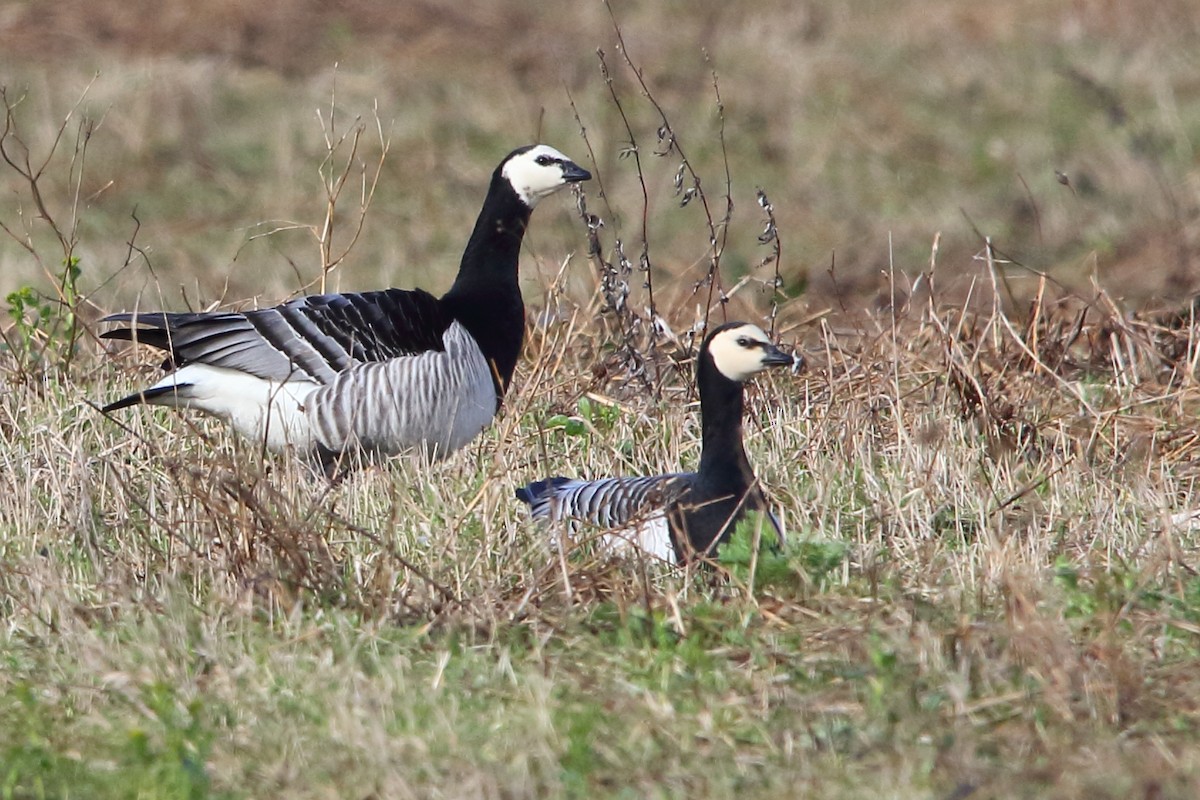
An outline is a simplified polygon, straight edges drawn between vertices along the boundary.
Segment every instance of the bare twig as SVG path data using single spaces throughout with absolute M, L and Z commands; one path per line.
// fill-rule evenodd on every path
M 610 0 L 604 0 L 605 7 L 609 13 L 622 57 L 639 86 L 643 97 L 655 110 L 661 122 L 657 130 L 658 146 L 655 155 L 664 156 L 674 153 L 680 158 L 680 169 L 677 173 L 677 185 L 685 194 L 681 203 L 686 205 L 693 198 L 698 199 L 704 212 L 709 235 L 709 267 L 705 277 L 695 285 L 694 292 L 705 286 L 709 289 L 704 318 L 704 327 L 707 328 L 709 314 L 712 308 L 714 292 L 720 287 L 720 261 L 724 244 L 724 236 L 718 232 L 718 224 L 715 220 L 709 200 L 703 189 L 700 176 L 693 167 L 666 112 L 654 96 L 644 77 L 642 70 L 635 64 L 629 52 Z M 727 211 L 732 211 L 732 204 L 727 193 Z M 691 186 L 684 188 L 684 175 Z M 727 218 L 719 224 L 723 229 L 728 222 Z

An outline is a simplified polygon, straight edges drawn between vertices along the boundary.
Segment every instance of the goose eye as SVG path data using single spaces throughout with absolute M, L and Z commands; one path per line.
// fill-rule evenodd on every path
M 535 163 L 541 166 L 548 166 L 554 163 L 554 159 L 547 155 L 540 155 L 535 159 Z
M 737 342 L 739 346 L 749 349 L 754 346 L 754 341 L 747 337 L 743 336 L 738 338 Z

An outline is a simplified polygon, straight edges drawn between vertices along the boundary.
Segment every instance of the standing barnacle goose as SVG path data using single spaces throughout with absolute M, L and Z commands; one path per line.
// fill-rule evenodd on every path
M 515 491 L 518 499 L 530 505 L 533 517 L 566 521 L 575 528 L 581 522 L 609 530 L 602 542 L 615 551 L 635 546 L 656 557 L 682 563 L 697 555 L 714 555 L 716 545 L 728 539 L 739 520 L 747 510 L 766 510 L 767 504 L 742 445 L 743 383 L 768 367 L 793 364 L 793 357 L 776 348 L 761 329 L 749 323 L 731 322 L 714 329 L 703 342 L 698 355 L 697 380 L 701 406 L 702 448 L 699 469 L 695 472 L 584 481 L 558 477 L 537 481 Z M 771 518 L 777 533 L 781 534 L 777 521 Z
M 510 383 L 524 337 L 524 308 L 517 281 L 519 249 L 536 202 L 566 185 L 590 179 L 591 174 L 548 145 L 531 145 L 514 150 L 497 167 L 452 287 L 441 299 L 419 289 L 305 296 L 274 307 L 241 312 L 167 313 L 120 313 L 102 320 L 127 324 L 102 336 L 145 343 L 169 352 L 164 368 L 170 373 L 149 388 L 104 406 L 104 413 L 141 403 L 198 409 L 227 421 L 240 433 L 276 452 L 289 447 L 317 456 L 328 468 L 344 453 L 359 451 L 369 456 L 392 455 L 415 445 L 443 457 L 467 444 L 492 420 Z

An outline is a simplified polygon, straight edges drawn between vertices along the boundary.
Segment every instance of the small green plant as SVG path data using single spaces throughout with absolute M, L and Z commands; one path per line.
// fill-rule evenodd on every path
M 562 429 L 567 436 L 587 438 L 592 430 L 603 432 L 611 431 L 620 417 L 620 410 L 615 406 L 594 401 L 584 395 L 577 402 L 577 415 L 556 414 L 550 417 L 545 424 L 546 429 Z
M 27 354 L 36 348 L 39 332 L 52 318 L 53 312 L 49 303 L 32 286 L 24 286 L 6 295 L 8 317 L 12 318 L 22 354 Z M 10 343 L 9 348 L 15 350 Z
M 561 779 L 570 796 L 586 796 L 593 774 L 603 767 L 601 758 L 597 755 L 594 744 L 596 737 L 606 718 L 602 708 L 588 704 L 564 710 L 559 723 L 562 727 L 566 745 L 565 750 L 560 757 Z
M 183 706 L 174 687 L 161 683 L 155 683 L 144 690 L 142 699 L 146 707 L 153 715 L 159 729 L 153 737 L 148 730 L 136 728 L 129 732 L 125 757 L 128 767 L 144 770 L 146 779 L 160 790 L 166 790 L 170 796 L 191 800 L 209 795 L 210 780 L 205 767 L 213 736 L 201 720 L 201 703 L 195 699 Z
M 1094 615 L 1099 607 L 1097 595 L 1082 578 L 1080 571 L 1066 556 L 1058 556 L 1054 566 L 1054 583 L 1063 593 L 1065 601 L 1064 613 L 1068 617 L 1086 617 Z
M 41 294 L 34 287 L 26 285 L 6 295 L 7 313 L 13 324 L 13 336 L 5 336 L 3 344 L 26 369 L 50 366 L 68 366 L 76 353 L 80 329 L 75 311 L 81 298 L 78 285 L 82 270 L 79 257 L 71 255 L 63 261 L 62 271 L 57 277 L 60 299 L 55 302 Z
M 562 429 L 567 436 L 584 438 L 588 436 L 588 431 L 586 423 L 582 419 L 575 417 L 562 414 L 556 414 L 548 418 L 544 426 L 547 430 L 554 429 Z
M 897 716 L 899 708 L 904 705 L 904 698 L 897 696 L 896 687 L 905 678 L 901 671 L 898 655 L 894 648 L 878 637 L 871 637 L 867 647 L 867 655 L 872 669 L 863 684 L 865 704 L 872 712 L 894 721 Z
M 784 586 L 802 581 L 820 586 L 824 583 L 828 574 L 841 565 L 846 556 L 847 548 L 843 542 L 807 538 L 781 545 L 770 521 L 760 513 L 750 513 L 740 521 L 729 541 L 719 548 L 717 561 L 739 579 L 748 581 L 753 567 L 755 589 L 770 586 Z M 755 560 L 755 546 L 756 536 L 759 542 L 758 554 Z

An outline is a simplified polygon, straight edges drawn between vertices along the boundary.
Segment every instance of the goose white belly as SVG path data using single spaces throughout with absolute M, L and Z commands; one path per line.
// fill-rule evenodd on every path
M 551 524 L 550 542 L 553 547 L 559 546 L 558 529 L 564 529 L 570 541 L 585 541 L 594 545 L 599 551 L 624 557 L 636 557 L 640 553 L 651 558 L 675 564 L 675 552 L 671 542 L 670 525 L 665 511 L 657 511 L 619 528 L 593 534 L 590 529 L 583 529 L 580 521 L 556 510 L 550 514 Z
M 652 558 L 671 563 L 676 561 L 674 548 L 671 541 L 669 520 L 665 511 L 659 511 L 625 527 L 602 534 L 601 541 L 603 547 L 613 552 L 628 556 L 641 550 Z
M 315 444 L 305 412 L 305 401 L 319 386 L 316 382 L 294 379 L 281 382 L 259 378 L 237 370 L 196 363 L 183 366 L 151 387 L 147 392 L 173 387 L 179 387 L 176 393 L 161 395 L 152 401 L 156 404 L 197 409 L 226 421 L 240 434 L 254 442 L 264 443 L 268 449 L 278 452 L 290 446 L 303 450 L 311 449 Z

